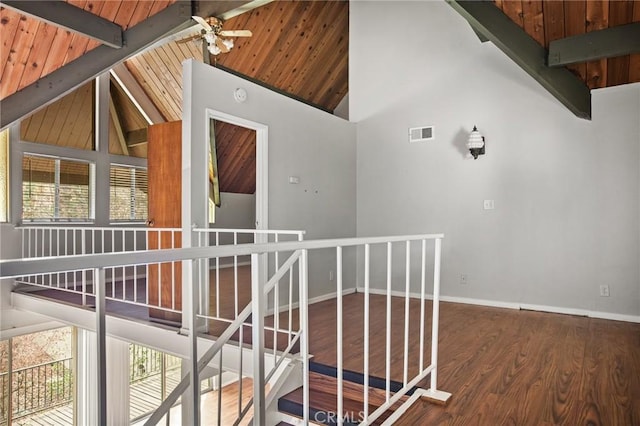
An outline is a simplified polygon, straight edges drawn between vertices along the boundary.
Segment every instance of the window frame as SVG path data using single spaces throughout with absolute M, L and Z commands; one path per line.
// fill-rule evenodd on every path
M 87 150 L 26 141 L 21 139 L 20 130 L 20 120 L 9 128 L 10 151 L 9 156 L 9 214 L 8 221 L 18 227 L 23 223 L 31 225 L 53 225 L 62 223 L 70 225 L 76 224 L 81 225 L 107 226 L 124 224 L 124 222 L 110 220 L 110 186 L 109 182 L 111 164 L 129 167 L 147 168 L 147 159 L 109 153 L 109 93 L 110 75 L 108 71 L 95 79 L 94 116 L 95 123 L 94 132 L 94 150 Z M 88 162 L 94 164 L 93 185 L 90 198 L 90 211 L 94 213 L 92 219 L 88 221 L 67 220 L 61 221 L 26 221 L 22 220 L 23 210 L 22 202 L 23 192 L 22 159 L 25 154 L 54 157 L 71 161 Z M 130 224 L 145 226 L 145 221 L 127 222 Z
M 56 178 L 54 182 L 55 193 L 54 198 L 54 218 L 24 218 L 24 205 L 21 211 L 21 221 L 28 224 L 49 223 L 53 223 L 57 224 L 64 223 L 93 223 L 95 216 L 95 164 L 90 161 L 79 159 L 55 156 L 36 154 L 29 152 L 23 152 L 22 159 L 28 156 L 54 160 Z M 83 164 L 87 164 L 89 169 L 88 172 L 88 218 L 63 218 L 59 217 L 60 205 L 60 183 L 59 178 L 61 161 L 65 161 Z M 22 184 L 20 194 L 24 198 L 24 187 L 25 179 L 22 175 Z

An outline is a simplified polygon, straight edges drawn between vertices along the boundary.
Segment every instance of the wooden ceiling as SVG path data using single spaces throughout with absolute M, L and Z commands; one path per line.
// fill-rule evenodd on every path
M 224 29 L 249 29 L 254 33 L 252 38 L 235 38 L 235 45 L 232 51 L 212 58 L 217 64 L 297 97 L 328 111 L 333 111 L 348 92 L 348 56 L 349 12 L 348 1 L 276 1 L 233 18 L 224 23 Z
M 252 130 L 236 126 L 225 122 L 215 121 L 216 147 L 220 191 L 225 192 L 251 194 L 255 194 L 256 184 L 256 132 Z
M 76 59 L 100 45 L 98 42 L 64 29 L 0 6 L 0 45 L 0 98 L 1 100 Z M 153 1 L 109 0 L 105 1 L 83 0 L 66 0 L 71 4 L 115 23 L 125 29 L 135 25 L 166 8 L 175 1 Z
M 94 149 L 94 127 L 93 123 L 94 85 L 91 81 L 64 97 L 33 114 L 21 122 L 21 140 L 86 150 Z M 109 137 L 109 150 L 111 154 L 136 156 L 146 158 L 147 143 L 128 146 L 119 139 L 119 132 L 125 135 L 131 132 L 147 127 L 147 123 L 137 109 L 112 78 L 111 85 L 111 94 L 114 108 L 110 108 Z
M 249 29 L 254 33 L 252 38 L 235 38 L 235 46 L 229 53 L 210 58 L 212 63 L 308 103 L 326 111 L 333 111 L 348 92 L 348 1 L 325 1 L 303 2 L 283 1 L 270 3 L 226 21 L 223 29 Z M 187 59 L 203 60 L 201 42 L 178 43 L 173 41 L 138 55 L 126 61 L 125 65 L 167 121 L 173 121 L 182 119 L 182 62 Z M 219 122 L 216 127 L 216 138 L 221 192 L 255 193 L 255 131 Z
M 537 0 L 494 0 L 495 5 L 499 8 L 541 45 L 548 49 L 551 42 L 562 38 L 640 21 L 640 1 L 588 0 L 567 0 L 563 1 Z M 566 66 L 592 89 L 636 82 L 640 82 L 640 53 L 617 57 Z
M 254 33 L 252 38 L 235 38 L 235 47 L 228 53 L 210 57 L 213 64 L 250 78 L 260 83 L 283 92 L 326 111 L 333 111 L 348 92 L 348 1 L 277 1 L 265 5 L 231 19 L 224 23 L 224 29 L 249 29 Z M 126 61 L 126 65 L 167 120 L 177 120 L 181 118 L 182 92 L 182 62 L 190 57 L 202 61 L 202 49 L 200 41 L 185 43 L 171 42 Z

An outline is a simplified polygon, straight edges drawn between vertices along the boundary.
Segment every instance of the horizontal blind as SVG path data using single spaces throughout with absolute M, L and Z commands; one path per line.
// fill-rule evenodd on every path
M 148 215 L 148 179 L 146 169 L 123 166 L 110 166 L 110 220 L 146 220 Z
M 32 155 L 23 155 L 23 220 L 71 220 L 86 221 L 90 219 L 90 203 L 91 199 L 90 180 L 90 164 L 83 162 Z

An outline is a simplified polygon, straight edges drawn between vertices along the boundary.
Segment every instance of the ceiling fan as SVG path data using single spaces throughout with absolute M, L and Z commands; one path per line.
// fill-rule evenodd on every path
M 216 55 L 229 52 L 233 48 L 234 44 L 233 39 L 222 37 L 251 37 L 253 33 L 249 30 L 222 30 L 223 21 L 215 17 L 209 17 L 205 19 L 199 16 L 191 16 L 202 28 L 199 34 L 187 37 L 177 41 L 177 43 L 184 43 L 193 40 L 205 40 L 208 46 L 208 50 L 211 54 Z

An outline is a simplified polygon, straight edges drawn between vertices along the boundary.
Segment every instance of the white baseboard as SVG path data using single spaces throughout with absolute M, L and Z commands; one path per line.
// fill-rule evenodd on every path
M 483 306 L 521 310 L 527 310 L 543 312 L 563 314 L 610 320 L 629 322 L 636 323 L 640 323 L 640 315 L 629 315 L 614 313 L 562 307 L 500 301 L 441 295 L 440 300 L 444 302 L 448 302 Z M 370 288 L 370 293 L 378 295 L 386 295 L 386 289 L 378 289 Z M 390 295 L 400 297 L 405 297 L 405 291 L 392 290 Z M 409 298 L 420 298 L 420 293 L 410 292 Z M 426 294 L 426 299 L 431 300 L 433 298 L 431 294 Z M 364 292 L 364 287 L 358 287 L 357 292 Z
M 235 265 L 232 263 L 222 263 L 219 265 L 220 269 L 231 268 Z M 238 262 L 237 265 L 240 266 L 250 266 L 251 264 L 250 260 L 248 261 Z M 215 270 L 216 268 L 215 262 L 210 262 L 210 266 L 209 269 L 211 270 Z
M 326 294 L 314 297 L 309 299 L 309 305 L 333 299 L 337 297 L 337 292 L 332 292 Z M 344 296 L 355 293 L 357 291 L 356 288 L 343 289 L 342 295 Z M 280 313 L 288 311 L 289 307 L 288 305 L 283 305 L 285 306 L 280 306 L 279 311 Z M 297 309 L 299 306 L 299 302 L 294 302 L 292 305 L 292 309 Z M 266 311 L 266 315 L 272 315 L 274 310 L 271 308 Z

